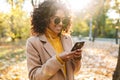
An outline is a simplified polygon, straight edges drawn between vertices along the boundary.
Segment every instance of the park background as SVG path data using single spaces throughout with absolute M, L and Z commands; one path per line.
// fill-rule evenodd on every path
M 112 80 L 112 78 L 114 71 L 116 67 L 118 55 L 118 50 L 120 42 L 120 0 L 63 0 L 63 2 L 68 3 L 72 10 L 74 15 L 73 16 L 73 23 L 72 32 L 71 34 L 74 42 L 81 41 L 85 41 L 85 44 L 83 48 L 83 53 L 82 64 L 80 72 L 75 76 L 76 80 Z M 37 7 L 38 3 L 40 3 L 45 0 L 0 0 L 0 80 L 28 80 L 28 74 L 27 70 L 26 63 L 25 45 L 27 38 L 31 36 L 30 32 L 31 24 L 31 15 L 34 8 Z

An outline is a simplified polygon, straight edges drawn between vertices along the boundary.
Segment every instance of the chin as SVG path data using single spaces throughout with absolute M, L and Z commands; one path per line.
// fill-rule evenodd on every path
M 61 33 L 60 32 L 59 30 L 58 32 L 54 32 L 57 34 Z

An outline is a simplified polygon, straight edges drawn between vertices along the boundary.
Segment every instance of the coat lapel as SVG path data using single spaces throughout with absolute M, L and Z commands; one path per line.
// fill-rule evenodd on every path
M 61 35 L 61 39 L 64 50 L 65 51 L 70 51 L 71 50 L 72 44 L 70 38 L 67 37 L 69 36 Z
M 43 44 L 43 46 L 48 53 L 51 57 L 55 55 L 56 54 L 54 49 L 50 43 L 48 41 L 45 35 L 40 35 L 39 40 L 40 38 L 40 40 Z
M 73 75 L 74 72 L 72 66 L 71 60 L 67 61 L 66 63 L 67 75 L 67 80 L 74 80 L 74 75 L 73 77 L 74 73 Z

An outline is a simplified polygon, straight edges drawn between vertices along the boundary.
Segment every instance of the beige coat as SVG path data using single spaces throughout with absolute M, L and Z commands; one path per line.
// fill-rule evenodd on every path
M 26 47 L 27 64 L 29 73 L 29 79 L 31 80 L 74 80 L 74 74 L 77 70 L 78 72 L 80 68 L 80 61 L 70 60 L 66 62 L 67 78 L 65 79 L 65 77 L 61 69 L 63 65 L 56 59 L 55 55 L 56 55 L 55 51 L 48 41 L 47 42 L 47 37 L 46 39 L 45 35 L 42 35 L 38 37 L 37 36 L 31 37 L 27 40 Z M 64 50 L 66 51 L 70 51 L 72 47 L 72 41 L 70 36 L 61 35 L 61 38 Z

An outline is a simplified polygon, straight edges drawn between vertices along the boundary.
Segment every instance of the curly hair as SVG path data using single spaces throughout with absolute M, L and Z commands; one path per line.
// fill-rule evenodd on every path
M 39 4 L 39 6 L 38 7 L 34 9 L 32 16 L 31 25 L 32 23 L 32 30 L 34 33 L 43 34 L 45 33 L 46 27 L 48 27 L 49 23 L 50 23 L 50 17 L 54 16 L 57 10 L 62 9 L 67 17 L 70 12 L 68 11 L 70 11 L 67 6 L 63 3 L 59 1 L 55 0 L 45 0 L 43 3 Z M 67 29 L 69 28 L 65 28 Z M 65 30 L 67 31 L 69 30 Z

